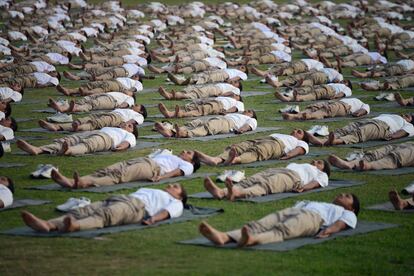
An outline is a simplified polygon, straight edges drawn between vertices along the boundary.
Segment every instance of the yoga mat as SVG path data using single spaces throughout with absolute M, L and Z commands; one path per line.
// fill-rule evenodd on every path
M 360 173 L 374 175 L 401 175 L 414 173 L 414 167 L 406 167 L 394 169 L 378 170 L 364 171 L 356 170 L 352 170 L 340 169 L 335 167 L 331 167 L 331 171 L 340 172 Z
M 190 209 L 185 209 L 181 217 L 161 221 L 152 225 L 135 224 L 107 227 L 99 229 L 88 230 L 76 232 L 68 233 L 51 232 L 47 233 L 42 233 L 36 232 L 30 228 L 26 227 L 21 227 L 8 230 L 0 232 L 0 234 L 19 236 L 44 237 L 66 237 L 89 238 L 93 238 L 102 235 L 107 234 L 111 234 L 128 231 L 139 230 L 156 227 L 162 225 L 183 222 L 205 218 L 214 215 L 224 212 L 223 209 L 202 207 L 198 207 L 190 206 Z
M 315 157 L 328 154 L 331 152 L 320 150 L 313 150 L 306 155 L 302 155 L 291 158 L 287 160 L 274 159 L 272 160 L 259 161 L 247 164 L 237 164 L 238 166 L 250 168 L 262 167 L 263 166 L 276 165 L 285 162 L 290 162 L 294 160 L 299 160 L 306 159 L 309 157 Z
M 16 102 L 12 103 L 15 105 L 19 105 L 34 104 L 44 103 L 44 101 L 38 100 L 23 100 L 25 101 Z
M 16 208 L 18 208 L 26 206 L 33 206 L 47 204 L 51 203 L 51 201 L 46 200 L 28 199 L 14 199 L 13 203 L 11 206 L 4 208 L 0 209 L 0 212 Z
M 124 189 L 140 188 L 146 186 L 158 185 L 170 183 L 174 183 L 187 180 L 194 179 L 201 177 L 216 175 L 213 173 L 196 173 L 189 176 L 184 176 L 172 178 L 164 179 L 158 182 L 144 181 L 139 181 L 117 184 L 108 186 L 92 187 L 87 188 L 83 189 L 71 189 L 65 188 L 57 184 L 52 184 L 36 186 L 29 187 L 24 189 L 41 190 L 67 191 L 78 192 L 90 192 L 101 193 L 112 192 Z
M 0 168 L 9 168 L 22 167 L 26 166 L 26 164 L 20 163 L 0 163 Z
M 377 140 L 369 141 L 361 143 L 353 144 L 349 144 L 335 145 L 334 147 L 356 148 L 367 148 L 371 147 L 384 146 L 386 145 L 395 143 L 412 141 L 413 139 L 413 137 L 404 137 L 404 138 L 389 140 L 390 141 L 382 140 Z
M 283 103 L 288 105 L 297 104 L 304 104 L 309 105 L 309 104 L 325 102 L 330 101 L 341 100 L 339 99 L 330 99 L 332 100 L 323 99 L 311 101 L 293 101 L 285 102 L 281 101 L 278 99 L 273 99 L 273 100 L 266 102 L 269 104 L 278 104 Z M 376 95 L 369 95 L 363 94 L 365 95 L 353 95 L 347 98 L 353 98 L 364 99 L 369 98 L 374 96 Z
M 382 114 L 384 114 L 380 112 L 371 112 L 371 113 L 364 116 L 358 117 L 349 116 L 341 117 L 336 117 L 319 119 L 303 120 L 296 120 L 290 122 L 333 122 L 334 122 L 346 120 L 356 120 L 370 118 L 378 116 Z M 284 121 L 283 117 L 278 117 L 271 120 L 278 121 L 282 121 L 289 122 L 291 121 L 285 120 Z M 392 114 L 394 113 L 390 113 L 388 114 Z
M 173 139 L 199 141 L 206 141 L 235 137 L 241 135 L 245 135 L 259 133 L 269 131 L 274 131 L 282 129 L 282 127 L 258 127 L 256 130 L 243 133 L 244 134 L 236 134 L 232 133 L 222 134 L 212 135 L 200 137 L 183 138 L 165 137 L 160 134 L 149 135 L 140 137 L 140 138 L 149 139 L 163 139 L 161 138 L 169 139 Z
M 18 139 L 22 139 L 27 141 L 36 140 L 45 140 L 49 139 L 48 137 L 40 136 L 32 136 L 16 135 L 15 133 L 15 138 L 11 140 L 7 140 L 7 142 L 9 142 L 13 143 L 17 141 Z
M 280 200 L 287 198 L 295 197 L 308 194 L 313 193 L 332 190 L 340 188 L 344 188 L 349 187 L 363 185 L 365 182 L 349 180 L 330 180 L 328 186 L 324 188 L 320 188 L 300 193 L 289 192 L 273 194 L 263 196 L 247 198 L 242 199 L 238 199 L 238 201 L 244 201 L 258 203 L 262 203 Z M 202 192 L 190 195 L 189 196 L 190 198 L 209 199 L 213 199 L 212 195 L 207 192 Z
M 15 119 L 17 123 L 28 122 L 33 120 L 36 118 L 17 118 Z
M 378 101 L 378 104 L 372 104 L 372 107 L 377 108 L 402 108 L 413 109 L 414 107 L 413 105 L 403 106 L 400 105 L 396 102 L 388 102 L 384 103 L 380 101 Z
M 413 209 L 395 210 L 391 202 L 384 202 L 386 203 L 382 203 L 366 207 L 366 209 L 373 210 L 385 211 L 401 213 L 414 213 L 414 209 Z
M 241 94 L 242 97 L 261 96 L 266 95 L 268 94 L 270 94 L 273 92 L 257 91 L 245 91 L 247 92 L 242 91 Z
M 67 114 L 89 114 L 104 113 L 109 112 L 114 110 L 92 110 L 88 112 L 67 112 Z M 46 108 L 44 109 L 35 109 L 31 111 L 33 112 L 42 113 L 55 114 L 58 112 L 54 109 L 50 108 Z
M 329 237 L 321 239 L 311 237 L 299 238 L 288 240 L 278 243 L 274 243 L 258 245 L 247 247 L 239 248 L 236 243 L 232 243 L 221 246 L 217 246 L 212 243 L 204 237 L 188 240 L 178 242 L 181 244 L 192 245 L 206 246 L 219 248 L 234 249 L 262 250 L 273 251 L 288 251 L 292 250 L 308 245 L 323 243 L 323 242 L 335 239 L 339 237 L 345 237 L 372 232 L 394 228 L 400 225 L 385 223 L 377 222 L 359 221 L 357 227 L 354 229 L 348 229 L 334 234 Z

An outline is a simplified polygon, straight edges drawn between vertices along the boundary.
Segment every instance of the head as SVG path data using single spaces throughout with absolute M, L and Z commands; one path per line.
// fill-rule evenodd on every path
M 11 128 L 14 132 L 17 131 L 17 123 L 15 119 L 11 117 L 6 117 L 8 118 L 5 118 L 0 121 L 0 125 L 1 125 L 5 127 Z
M 120 124 L 120 128 L 125 130 L 131 133 L 135 132 L 134 131 L 134 129 L 136 125 L 131 122 L 124 122 Z
M 193 172 L 196 172 L 200 167 L 201 166 L 199 158 L 195 153 L 194 151 L 184 150 L 179 154 L 179 156 L 180 158 L 192 164 L 193 164 Z
M 147 111 L 144 105 L 139 104 L 135 104 L 132 108 L 134 111 L 139 113 L 145 118 L 147 118 Z
M 11 178 L 3 176 L 0 176 L 0 185 L 4 185 L 5 186 L 13 193 L 14 193 L 14 183 Z
M 238 101 L 243 102 L 243 99 L 240 95 Z
M 4 150 L 3 145 L 0 141 L 0 159 L 4 154 Z
M 141 81 L 142 83 L 140 75 L 138 73 L 136 74 L 132 76 L 131 75 L 131 79 Z
M 255 111 L 250 109 L 245 111 L 242 113 L 242 114 L 255 119 L 257 120 L 257 116 Z
M 413 120 L 413 116 L 410 114 L 402 114 L 401 117 L 406 120 L 406 121 L 410 123 L 414 123 Z
M 352 82 L 349 80 L 343 80 L 342 83 L 349 87 L 351 90 L 353 89 Z
M 337 205 L 341 206 L 345 209 L 354 212 L 357 217 L 360 209 L 360 203 L 359 199 L 355 194 L 349 193 L 342 193 L 338 195 L 337 195 L 334 200 L 333 203 Z
M 290 135 L 293 136 L 299 140 L 305 140 L 305 131 L 304 131 L 301 129 L 294 129 L 291 133 Z
M 10 88 L 15 91 L 20 92 L 22 92 L 20 91 L 24 88 L 19 84 L 17 83 L 13 83 L 9 85 Z
M 4 102 L 0 102 L 0 111 L 1 111 L 5 113 L 5 117 L 9 117 L 10 116 L 12 111 L 11 104 L 9 103 Z
M 310 164 L 316 167 L 321 171 L 325 172 L 328 176 L 329 178 L 330 174 L 330 164 L 325 160 L 312 160 Z
M 243 65 L 242 65 L 237 68 L 237 69 L 247 74 L 248 74 L 248 70 L 247 66 Z
M 168 184 L 166 188 L 164 190 L 172 196 L 177 199 L 182 201 L 184 206 L 185 204 L 186 206 L 187 198 L 187 193 L 183 186 L 181 184 L 175 183 L 173 184 Z

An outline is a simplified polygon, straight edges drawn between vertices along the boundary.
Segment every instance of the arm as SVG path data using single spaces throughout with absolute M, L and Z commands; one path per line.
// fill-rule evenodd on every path
M 112 150 L 114 151 L 122 151 L 128 149 L 130 146 L 129 142 L 125 141 L 124 141 L 118 145 L 115 149 Z
M 121 108 L 129 108 L 129 107 L 128 103 L 124 102 L 118 107 Z
M 385 140 L 390 140 L 402 138 L 409 135 L 408 134 L 407 132 L 403 130 L 400 130 L 392 134 L 388 137 L 385 138 Z
M 232 81 L 237 82 L 240 80 L 240 77 L 236 77 L 232 78 L 226 81 L 229 83 L 234 82 Z
M 233 107 L 231 108 L 226 110 L 221 113 L 223 114 L 234 113 L 238 111 L 237 107 Z
M 241 134 L 245 132 L 251 131 L 252 129 L 250 125 L 246 124 L 244 125 L 240 128 L 239 129 L 234 131 L 235 134 Z
M 341 231 L 347 228 L 347 226 L 343 221 L 339 220 L 327 228 L 319 232 L 319 234 L 315 237 L 320 238 L 326 238 L 330 236 L 330 235 Z
M 363 116 L 367 114 L 367 111 L 364 109 L 360 109 L 351 114 L 353 117 L 358 117 Z
M 321 187 L 319 183 L 316 181 L 312 181 L 307 184 L 306 184 L 302 187 L 292 191 L 297 192 L 299 193 L 314 189 Z
M 163 175 L 162 175 L 155 176 L 149 180 L 152 180 L 150 181 L 157 182 L 163 179 L 169 178 L 176 177 L 184 175 L 184 172 L 180 169 L 178 168 L 170 172 Z
M 301 147 L 298 147 L 294 148 L 294 149 L 290 151 L 285 155 L 280 158 L 282 160 L 286 160 L 292 158 L 296 156 L 303 155 L 306 153 L 305 149 Z
M 151 225 L 157 222 L 171 218 L 170 217 L 169 212 L 165 210 L 161 210 L 160 212 L 151 217 L 147 219 L 142 221 L 142 224 L 149 225 Z
M 344 98 L 345 97 L 345 93 L 341 92 L 337 94 L 334 96 L 334 99 L 340 98 Z

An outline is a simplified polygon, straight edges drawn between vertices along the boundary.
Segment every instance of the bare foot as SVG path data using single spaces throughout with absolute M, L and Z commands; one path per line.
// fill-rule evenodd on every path
M 48 106 L 50 107 L 56 110 L 56 111 L 63 112 L 63 110 L 61 106 L 54 100 L 50 98 L 49 97 Z
M 165 89 L 161 86 L 160 86 L 158 90 L 159 94 L 164 97 L 164 98 L 169 100 L 173 99 L 173 96 Z
M 360 84 L 361 88 L 365 89 L 363 90 L 374 91 L 379 90 L 379 85 L 377 83 L 373 83 L 365 82 L 367 83 L 362 83 Z
M 179 125 L 178 124 L 174 124 L 175 133 L 176 137 L 181 138 L 186 138 L 188 137 L 188 133 L 184 127 L 179 127 Z
M 247 226 L 244 226 L 241 230 L 241 237 L 238 243 L 238 245 L 239 247 L 250 246 L 257 244 L 259 242 L 255 239 L 254 239 L 253 235 L 251 235 Z
M 366 76 L 366 74 L 362 72 L 360 72 L 356 70 L 352 70 L 351 73 L 353 76 L 360 78 L 365 78 Z
M 334 132 L 330 132 L 327 140 L 324 144 L 325 146 L 329 146 L 333 145 L 334 139 L 335 141 L 335 136 Z
M 62 147 L 60 151 L 59 150 L 58 155 L 70 155 L 69 148 L 70 148 L 68 142 L 66 141 L 64 141 L 62 145 Z
M 266 75 L 266 72 L 258 69 L 255 67 L 251 67 L 250 70 L 253 74 L 257 75 L 262 77 Z
M 204 186 L 207 191 L 215 198 L 217 199 L 221 199 L 223 198 L 225 194 L 222 189 L 221 189 L 217 186 L 215 184 L 211 179 L 210 177 L 206 177 L 204 180 Z
M 406 106 L 407 105 L 407 101 L 404 99 L 402 97 L 400 93 L 396 92 L 395 94 L 394 92 L 394 95 L 396 102 L 402 106 Z
M 45 129 L 52 131 L 58 131 L 61 129 L 58 126 L 52 123 L 50 123 L 44 120 L 39 120 L 38 125 L 39 123 L 39 126 Z
M 208 224 L 208 223 L 204 221 L 200 223 L 199 228 L 199 232 L 206 238 L 212 242 L 217 245 L 223 245 L 229 242 L 230 238 L 226 233 L 219 231 Z
M 18 139 L 16 142 L 17 147 L 26 152 L 32 155 L 37 155 L 42 153 L 43 151 L 38 147 L 34 146 L 23 140 Z
M 181 110 L 179 105 L 176 105 L 175 108 L 175 116 L 178 118 L 182 118 L 184 114 L 183 114 L 182 110 Z
M 366 170 L 370 170 L 372 169 L 369 163 L 370 162 L 368 162 L 364 160 L 360 160 L 359 163 L 358 169 L 361 170 L 365 171 Z
M 74 180 L 72 180 L 66 177 L 57 171 L 58 170 L 53 169 L 51 173 L 51 178 L 57 183 L 63 187 L 70 188 L 74 188 Z
M 236 149 L 233 147 L 232 147 L 229 152 L 229 156 L 228 156 L 227 160 L 226 160 L 222 163 L 225 165 L 229 165 L 234 164 L 234 161 L 238 155 Z
M 69 215 L 65 217 L 63 221 L 64 226 L 62 230 L 62 232 L 75 232 L 80 230 L 80 227 L 78 222 L 71 216 Z
M 226 196 L 228 200 L 233 201 L 239 196 L 239 195 L 236 189 L 234 189 L 232 180 L 231 179 L 227 177 L 225 183 L 226 186 L 228 191 Z
M 77 81 L 81 79 L 81 78 L 67 71 L 64 71 L 63 74 L 65 77 L 66 78 L 70 80 L 74 80 Z
M 175 112 L 169 111 L 163 103 L 159 103 L 158 106 L 158 107 L 160 111 L 164 116 L 164 117 L 169 118 L 173 118 L 175 114 Z
M 346 161 L 342 159 L 335 155 L 331 154 L 328 158 L 329 163 L 334 166 L 343 169 L 353 169 L 354 167 L 351 163 L 351 162 Z
M 286 96 L 281 93 L 277 91 L 274 94 L 276 98 L 283 102 L 287 102 L 291 101 L 291 98 Z
M 286 113 L 282 113 L 282 116 L 284 120 L 293 120 L 297 119 L 298 116 L 295 114 Z
M 157 131 L 158 132 L 164 136 L 165 137 L 171 137 L 173 136 L 173 132 L 170 130 L 165 128 L 161 123 L 157 122 L 154 125 L 154 127 Z
M 36 231 L 41 232 L 50 232 L 51 228 L 51 225 L 45 220 L 39 218 L 27 211 L 22 211 L 21 214 L 21 216 L 25 224 L 29 227 Z
M 396 210 L 402 210 L 407 207 L 407 205 L 405 201 L 401 199 L 397 192 L 398 191 L 393 190 L 388 193 L 389 199 L 392 204 Z
M 59 85 L 56 86 L 57 91 L 58 91 L 67 96 L 70 96 L 71 94 L 68 89 L 65 88 L 59 84 Z

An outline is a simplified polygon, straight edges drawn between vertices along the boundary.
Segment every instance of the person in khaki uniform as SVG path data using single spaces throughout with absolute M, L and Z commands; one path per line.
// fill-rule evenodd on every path
M 353 67 L 367 65 L 373 65 L 377 64 L 386 63 L 386 59 L 377 53 L 379 57 L 381 57 L 381 61 L 379 58 L 377 59 L 372 58 L 367 52 L 367 54 L 363 53 L 356 53 L 346 56 L 342 57 L 338 57 L 336 62 L 329 61 L 325 58 L 321 56 L 321 60 L 329 67 Z
M 366 72 L 361 72 L 357 70 L 352 70 L 352 75 L 359 78 L 374 78 L 392 76 L 397 76 L 406 75 L 414 73 L 414 60 L 401 60 L 395 63 L 391 63 L 383 65 L 377 65 L 371 69 L 367 69 Z
M 361 88 L 371 91 L 384 90 L 398 90 L 414 86 L 414 74 L 408 74 L 410 75 L 406 75 L 398 77 L 390 78 L 386 78 L 382 83 L 378 81 L 372 82 L 364 82 L 360 84 Z
M 407 192 L 411 197 L 412 198 L 402 199 L 396 190 L 392 190 L 388 192 L 389 198 L 389 199 L 393 206 L 394 206 L 395 210 L 407 210 L 414 209 L 414 193 L 412 192 Z
M 140 80 L 140 76 L 134 76 L 130 76 L 130 73 L 125 68 L 121 66 L 122 67 L 109 67 L 97 68 L 87 69 L 83 72 L 77 73 L 79 74 L 73 74 L 68 71 L 64 71 L 63 73 L 65 77 L 71 80 L 81 80 L 100 81 L 111 80 L 115 79 L 119 77 L 130 77 L 134 79 Z
M 414 142 L 407 142 L 400 144 L 394 144 L 388 145 L 375 149 L 367 151 L 363 155 L 356 159 L 351 161 L 344 160 L 337 156 L 333 154 L 329 156 L 329 162 L 333 165 L 342 169 L 374 170 L 393 169 L 404 167 L 414 167 Z
M 290 94 L 288 91 L 282 92 L 276 91 L 274 95 L 278 99 L 283 102 L 300 101 L 308 101 L 325 100 L 329 100 L 338 99 L 350 96 L 352 94 L 352 90 L 348 85 L 353 86 L 349 83 L 346 85 L 341 83 L 330 83 L 326 84 L 311 86 L 302 86 L 294 88 Z
M 316 236 L 318 238 L 326 238 L 333 234 L 349 228 L 355 228 L 357 224 L 357 217 L 360 207 L 360 203 L 358 197 L 353 194 L 340 194 L 334 199 L 333 203 L 329 203 L 308 201 L 301 201 L 295 204 L 295 206 L 267 215 L 259 220 L 250 222 L 246 224 L 240 229 L 227 232 L 222 232 L 216 229 L 204 221 L 199 226 L 199 230 L 202 235 L 216 245 L 223 245 L 229 243 L 236 243 L 240 246 L 252 246 L 258 244 L 274 243 L 296 238 Z
M 243 79 L 243 80 L 247 79 L 247 75 L 244 73 L 248 69 L 244 66 L 242 66 L 238 69 L 228 69 L 209 71 L 204 72 L 196 74 L 194 74 L 186 79 L 181 79 L 170 73 L 168 73 L 168 76 L 171 81 L 178 85 L 199 84 L 213 83 L 222 82 L 229 82 L 229 83 Z M 237 71 L 238 74 L 233 77 L 228 73 L 230 70 Z
M 305 62 L 301 60 L 297 60 L 295 61 L 287 62 L 275 65 L 268 70 L 266 71 L 259 70 L 259 69 L 255 67 L 251 68 L 251 72 L 259 76 L 264 77 L 269 74 L 279 76 L 288 76 L 307 72 L 309 71 L 308 67 Z
M 168 91 L 160 85 L 159 90 L 160 95 L 169 100 L 194 99 L 199 99 L 215 97 L 221 96 L 226 97 L 231 97 L 236 100 L 240 100 L 240 93 L 242 89 L 242 84 L 238 81 L 234 81 L 236 82 L 228 83 L 205 84 L 203 85 L 191 85 L 186 87 L 181 91 L 173 91 L 175 90 Z
M 188 62 L 176 63 L 172 65 L 159 68 L 152 65 L 148 65 L 148 70 L 155 73 L 159 74 L 168 72 L 178 74 L 188 74 L 201 72 L 206 71 L 226 68 L 226 63 L 222 59 L 218 58 L 213 58 L 209 57 L 201 60 L 195 60 Z
M 184 206 L 187 200 L 187 194 L 184 188 L 179 184 L 169 184 L 164 190 L 143 188 L 129 195 L 114 195 L 102 201 L 98 201 L 83 207 L 71 209 L 66 215 L 48 220 L 44 220 L 35 216 L 27 211 L 23 211 L 21 215 L 23 220 L 26 225 L 36 231 L 45 233 L 54 231 L 65 232 L 72 232 L 114 226 L 140 223 L 150 225 L 160 221 L 172 218 L 176 218 L 182 215 Z
M 394 94 L 396 102 L 400 105 L 403 106 L 410 106 L 414 105 L 414 97 L 404 99 L 400 93 L 396 92 Z
M 414 127 L 412 123 L 413 116 L 409 115 L 405 115 L 381 114 L 380 116 L 355 122 L 353 122 L 346 126 L 329 133 L 329 138 L 318 138 L 308 132 L 309 143 L 319 146 L 325 146 L 345 144 L 353 144 L 373 140 L 391 140 L 414 135 Z
M 243 198 L 263 196 L 277 193 L 290 192 L 302 192 L 328 186 L 328 180 L 330 173 L 330 167 L 328 162 L 323 160 L 315 160 L 308 164 L 301 164 L 291 163 L 285 168 L 271 168 L 255 174 L 235 184 L 228 178 L 226 181 L 226 188 L 222 189 L 217 186 L 209 177 L 205 178 L 204 185 L 206 189 L 214 198 L 221 199 L 226 198 L 232 201 L 239 198 Z
M 144 180 L 156 182 L 164 179 L 181 176 L 188 176 L 199 169 L 200 165 L 200 161 L 193 151 L 183 151 L 177 156 L 170 154 L 165 154 L 161 153 L 151 157 L 141 157 L 119 162 L 105 168 L 98 170 L 91 174 L 80 177 L 76 171 L 73 175 L 73 180 L 64 176 L 59 172 L 54 170 L 51 175 L 53 180 L 61 186 L 73 189 L 95 186 L 105 186 L 134 181 Z
M 120 151 L 125 150 L 136 145 L 136 139 L 138 136 L 138 131 L 136 125 L 129 123 L 121 123 L 119 128 L 107 127 L 101 129 L 101 130 L 75 134 L 61 138 L 55 139 L 53 143 L 41 146 L 34 146 L 23 140 L 17 140 L 16 145 L 24 151 L 32 155 L 46 154 L 71 155 L 79 155 L 96 152 L 113 150 L 114 151 Z

